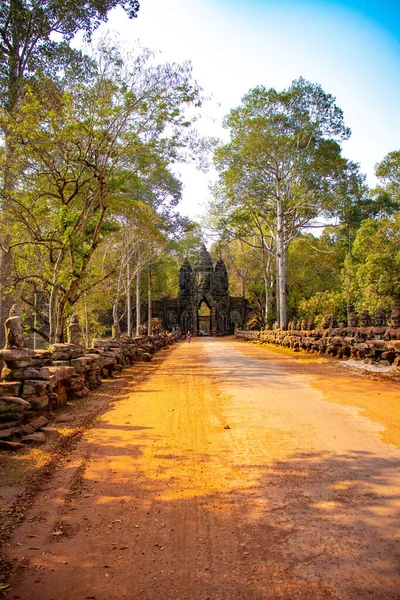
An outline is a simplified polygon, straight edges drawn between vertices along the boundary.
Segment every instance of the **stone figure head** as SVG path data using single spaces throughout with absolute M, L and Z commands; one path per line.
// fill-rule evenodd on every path
M 337 324 L 335 315 L 333 314 L 331 314 L 329 318 L 329 328 L 336 328 Z
M 356 312 L 351 312 L 350 311 L 348 320 L 349 324 L 349 327 L 358 327 L 358 316 Z
M 360 316 L 361 324 L 362 327 L 366 327 L 371 326 L 372 320 L 371 322 L 371 317 L 368 310 L 363 310 Z
M 315 329 L 315 324 L 313 319 L 310 319 L 307 324 L 307 330 L 309 330 L 310 331 Z
M 308 322 L 304 319 L 302 320 L 301 321 L 301 330 L 303 331 L 307 330 L 307 324 Z
M 395 308 L 395 309 L 392 310 L 391 315 L 391 323 L 393 328 L 397 328 L 400 327 L 400 309 Z
M 382 309 L 377 309 L 377 311 L 375 313 L 374 321 L 376 326 L 382 326 L 386 325 L 386 312 Z
M 24 344 L 24 336 L 22 322 L 22 317 L 21 312 L 18 306 L 15 303 L 11 308 L 9 314 L 9 318 L 4 322 L 5 330 L 5 335 L 6 339 L 5 348 L 23 348 Z
M 325 330 L 329 328 L 330 324 L 330 317 L 325 315 L 325 316 L 322 317 L 321 326 L 322 329 Z

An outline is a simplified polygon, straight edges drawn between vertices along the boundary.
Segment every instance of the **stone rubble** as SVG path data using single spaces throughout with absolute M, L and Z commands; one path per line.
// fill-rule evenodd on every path
M 49 420 L 45 415 L 66 405 L 67 401 L 73 399 L 82 399 L 101 384 L 102 379 L 112 377 L 114 373 L 138 361 L 150 361 L 154 353 L 175 343 L 180 338 L 180 331 L 133 338 L 124 335 L 114 339 L 93 339 L 92 348 L 88 349 L 81 345 L 82 339 L 77 318 L 72 323 L 72 327 L 69 331 L 69 339 L 79 343 L 53 344 L 49 350 L 32 350 L 23 347 L 21 316 L 18 310 L 14 305 L 6 322 L 6 347 L 0 351 L 0 359 L 4 364 L 1 374 L 0 387 L 0 449 L 16 450 L 23 446 L 17 439 L 25 443 L 43 443 L 48 439 L 57 439 L 58 433 L 54 427 L 47 427 Z
M 343 359 L 362 360 L 366 364 L 375 364 L 384 367 L 390 367 L 391 372 L 400 372 L 400 309 L 392 309 L 390 325 L 386 325 L 386 312 L 380 309 L 375 312 L 374 325 L 368 311 L 363 311 L 360 316 L 360 323 L 356 313 L 350 313 L 348 327 L 341 323 L 338 328 L 333 314 L 323 318 L 320 329 L 315 328 L 313 321 L 290 322 L 287 329 L 267 329 L 260 331 L 248 330 L 236 330 L 235 335 L 238 339 L 265 344 L 271 344 L 289 348 L 296 352 L 303 351 Z

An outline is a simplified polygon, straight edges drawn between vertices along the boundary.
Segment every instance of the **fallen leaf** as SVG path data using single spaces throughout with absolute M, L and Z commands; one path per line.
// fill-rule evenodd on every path
M 10 584 L 6 583 L 0 583 L 0 590 L 7 590 L 10 586 Z
M 30 547 L 27 549 L 32 550 L 38 550 L 41 548 L 37 547 Z
M 127 549 L 129 547 L 126 545 L 121 545 L 123 546 L 119 546 L 118 549 L 121 550 Z

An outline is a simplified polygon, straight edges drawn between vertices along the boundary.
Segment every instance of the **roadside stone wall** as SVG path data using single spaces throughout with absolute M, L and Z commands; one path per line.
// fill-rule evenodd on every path
M 99 386 L 103 378 L 111 377 L 116 372 L 138 361 L 150 361 L 154 353 L 175 343 L 180 337 L 180 331 L 133 338 L 125 336 L 112 339 L 94 339 L 90 350 L 79 344 L 67 343 L 53 345 L 47 350 L 33 350 L 23 347 L 23 339 L 21 317 L 14 306 L 6 323 L 6 347 L 0 351 L 0 359 L 4 364 L 1 374 L 0 385 L 0 449 L 15 450 L 30 442 L 45 442 L 49 437 L 58 435 L 54 429 L 47 427 L 49 413 L 64 406 L 70 399 L 83 399 L 93 389 Z
M 324 318 L 320 329 L 314 328 L 312 322 L 289 323 L 287 330 L 283 329 L 253 331 L 235 330 L 235 336 L 239 339 L 255 342 L 262 344 L 270 344 L 289 348 L 296 352 L 301 351 L 334 357 L 340 359 L 352 359 L 361 360 L 369 364 L 376 363 L 396 369 L 400 369 L 400 309 L 394 309 L 391 314 L 391 324 L 387 325 L 385 312 L 380 309 L 375 313 L 374 325 L 368 311 L 362 311 L 360 325 L 356 315 L 352 313 L 347 327 L 342 324 L 337 327 L 333 316 Z

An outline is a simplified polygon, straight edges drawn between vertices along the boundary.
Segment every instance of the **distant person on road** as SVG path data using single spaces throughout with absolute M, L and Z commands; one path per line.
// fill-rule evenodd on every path
M 187 333 L 187 342 L 190 343 L 191 341 L 191 336 L 192 338 L 191 333 L 189 330 Z

